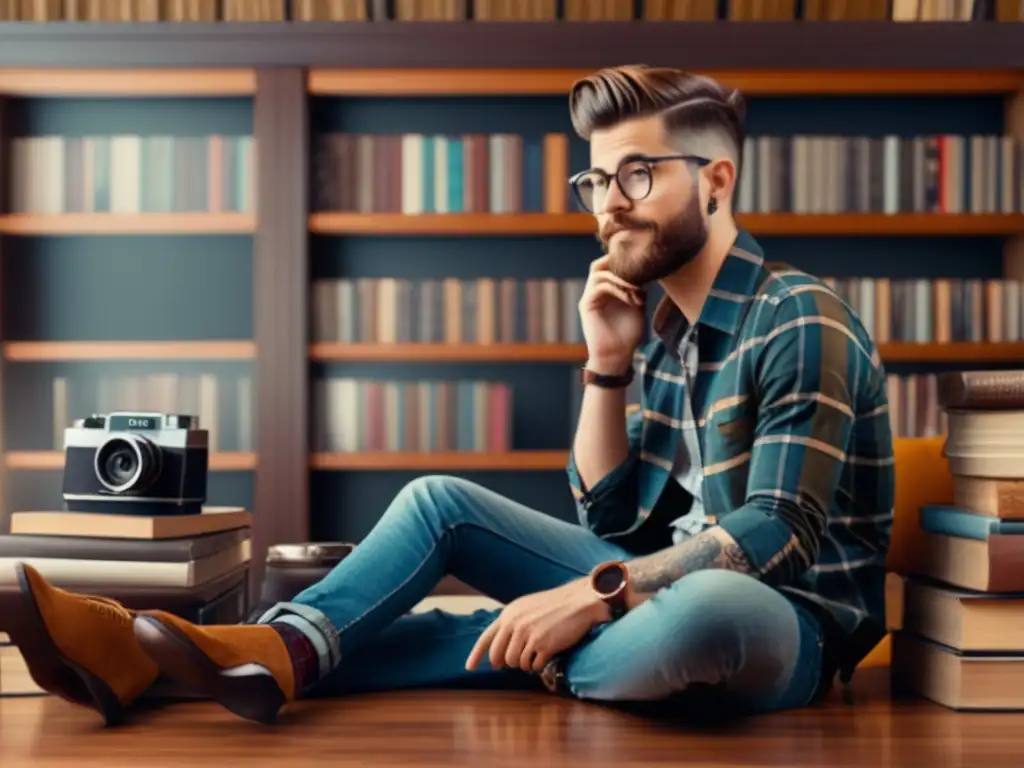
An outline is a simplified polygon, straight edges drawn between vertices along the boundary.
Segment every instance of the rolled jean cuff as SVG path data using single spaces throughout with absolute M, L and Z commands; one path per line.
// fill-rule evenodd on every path
M 257 620 L 256 624 L 267 624 L 273 622 L 286 623 L 296 628 L 309 638 L 318 654 L 320 677 L 324 677 L 336 667 L 340 659 L 340 642 L 337 631 L 332 622 L 321 611 L 306 605 L 288 602 L 275 604 Z

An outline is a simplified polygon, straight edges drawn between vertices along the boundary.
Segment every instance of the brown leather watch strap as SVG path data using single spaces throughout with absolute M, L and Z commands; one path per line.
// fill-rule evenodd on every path
M 624 388 L 630 385 L 634 379 L 635 371 L 631 365 L 626 372 L 620 375 L 600 374 L 584 367 L 581 370 L 581 381 L 584 386 L 589 385 L 594 385 L 599 387 L 613 389 Z

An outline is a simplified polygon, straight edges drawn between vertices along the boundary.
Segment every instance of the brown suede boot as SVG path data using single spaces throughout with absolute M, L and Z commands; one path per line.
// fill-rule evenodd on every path
M 43 689 L 70 702 L 95 709 L 102 715 L 108 726 L 121 722 L 127 707 L 154 682 L 158 674 L 157 666 L 140 648 L 133 631 L 133 613 L 115 601 L 102 597 L 77 594 L 52 586 L 31 566 L 19 563 L 15 567 L 23 603 L 19 613 L 20 623 L 12 637 L 23 657 L 34 681 Z
M 273 724 L 281 707 L 295 698 L 295 683 L 291 658 L 284 642 L 278 633 L 268 625 L 197 626 L 176 616 L 160 611 L 144 611 L 137 614 L 134 624 L 135 635 L 140 645 L 164 675 L 187 685 L 214 700 L 238 716 L 264 724 Z

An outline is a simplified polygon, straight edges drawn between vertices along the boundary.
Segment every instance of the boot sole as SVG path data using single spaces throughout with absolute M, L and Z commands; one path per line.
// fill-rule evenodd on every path
M 148 615 L 137 615 L 133 626 L 136 637 L 145 652 L 164 674 L 199 691 L 239 717 L 266 725 L 275 724 L 280 709 L 286 702 L 285 696 L 269 670 L 255 663 L 229 669 L 225 669 L 216 664 L 189 638 L 177 628 Z
M 32 677 L 40 687 L 74 704 L 91 706 L 99 712 L 108 727 L 119 724 L 124 720 L 124 710 L 116 695 L 105 681 L 68 658 L 58 648 L 49 632 L 22 564 L 15 563 L 15 572 L 21 593 L 26 599 L 29 609 L 23 617 L 26 623 L 21 628 L 25 634 L 18 646 Z

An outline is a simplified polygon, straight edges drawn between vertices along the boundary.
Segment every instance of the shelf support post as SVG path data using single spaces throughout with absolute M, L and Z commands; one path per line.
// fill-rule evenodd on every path
M 10 98 L 0 94 L 0 214 L 10 211 L 9 195 L 11 166 L 10 161 L 11 149 Z M 8 474 L 5 461 L 0 461 L 0 535 L 8 534 L 11 511 L 11 494 L 8 485 Z M 8 239 L 0 233 L 0 275 L 5 274 L 4 257 Z M 3 407 L 0 405 L 0 458 L 5 452 Z M 4 389 L 3 384 L 6 365 L 2 355 L 0 355 L 0 404 L 4 401 Z M 4 329 L 0 323 L 0 346 L 5 339 Z M 4 286 L 0 283 L 0 310 L 2 310 L 2 291 Z
M 1024 141 L 1024 85 L 1019 90 L 1007 97 L 1005 124 L 1005 133 L 1014 139 L 1018 150 Z M 1024 232 L 1007 238 L 1004 249 L 1004 277 L 1008 279 L 1024 280 Z
M 295 67 L 257 70 L 254 121 L 256 164 L 256 230 L 254 252 L 254 335 L 258 350 L 255 363 L 256 445 L 258 460 L 254 489 L 253 556 L 250 581 L 250 598 L 258 598 L 267 548 L 275 544 L 304 542 L 309 538 L 307 410 L 308 346 L 307 323 L 308 239 L 308 118 L 305 70 Z

